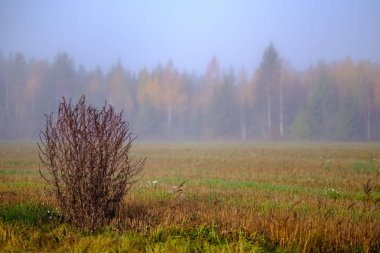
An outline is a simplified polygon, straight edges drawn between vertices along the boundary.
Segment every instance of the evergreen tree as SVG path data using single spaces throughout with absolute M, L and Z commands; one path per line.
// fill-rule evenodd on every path
M 234 77 L 231 73 L 230 75 L 224 77 L 224 83 L 219 87 L 215 87 L 214 94 L 211 101 L 209 117 L 211 123 L 212 131 L 212 135 L 215 137 L 235 137 L 239 131 L 239 116 L 238 111 L 237 104 L 235 100 L 234 87 L 233 85 L 234 81 Z
M 260 65 L 259 72 L 259 79 L 257 83 L 257 89 L 255 103 L 256 122 L 261 131 L 261 137 L 270 139 L 280 131 L 274 128 L 275 125 L 279 126 L 278 120 L 279 118 L 276 114 L 280 111 L 278 98 L 280 80 L 280 67 L 279 56 L 277 51 L 272 43 L 265 49 Z
M 311 128 L 311 137 L 315 139 L 324 138 L 331 138 L 334 129 L 334 125 L 335 117 L 337 106 L 337 95 L 335 91 L 329 78 L 327 67 L 322 61 L 318 66 L 317 72 L 309 98 L 307 106 L 307 111 L 309 124 Z

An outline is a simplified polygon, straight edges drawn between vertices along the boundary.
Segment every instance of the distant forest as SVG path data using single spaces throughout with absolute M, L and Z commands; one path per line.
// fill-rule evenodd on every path
M 46 113 L 56 112 L 58 102 L 63 97 L 72 98 L 75 103 L 82 94 L 86 95 L 87 102 L 101 107 L 106 100 L 118 110 L 123 110 L 133 132 L 137 135 L 139 140 L 300 140 L 343 141 L 371 141 L 380 140 L 380 64 L 366 61 L 354 62 L 349 58 L 329 63 L 321 61 L 302 71 L 293 70 L 280 55 L 273 45 L 269 45 L 263 53 L 260 64 L 254 71 L 241 69 L 237 72 L 232 68 L 223 71 L 216 57 L 212 58 L 203 74 L 185 73 L 179 72 L 171 61 L 151 69 L 144 68 L 136 74 L 124 68 L 121 62 L 117 62 L 107 73 L 99 67 L 88 71 L 84 66 L 76 67 L 72 58 L 66 53 L 59 53 L 52 62 L 42 59 L 28 59 L 21 53 L 10 54 L 8 58 L 0 55 L 0 140 L 35 140 L 44 126 Z

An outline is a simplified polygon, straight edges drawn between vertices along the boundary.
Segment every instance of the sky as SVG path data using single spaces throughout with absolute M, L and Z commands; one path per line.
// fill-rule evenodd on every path
M 160 63 L 165 64 L 169 59 L 182 71 L 192 71 L 203 73 L 212 57 L 216 56 L 224 68 L 234 67 L 236 69 L 243 67 L 249 70 L 254 70 L 260 62 L 264 50 L 271 42 L 292 67 L 302 70 L 322 59 L 328 62 L 349 57 L 356 61 L 366 59 L 372 62 L 380 62 L 380 0 L 245 0 L 217 1 L 196 0 L 118 1 L 70 0 L 60 1 L 38 0 L 0 0 L 0 52 L 4 56 L 20 51 L 28 57 L 53 59 L 60 52 L 67 52 L 78 66 L 82 64 L 89 69 L 99 66 L 107 70 L 120 59 L 125 68 L 138 72 L 143 66 L 151 68 Z

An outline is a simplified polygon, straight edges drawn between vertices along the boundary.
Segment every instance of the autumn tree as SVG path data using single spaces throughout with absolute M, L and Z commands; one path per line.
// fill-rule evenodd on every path
M 103 101 L 107 100 L 108 96 L 106 96 L 105 81 L 104 75 L 102 70 L 99 66 L 94 70 L 89 73 L 89 75 L 88 82 L 85 87 L 85 92 L 87 95 L 89 99 L 89 101 L 91 101 L 95 104 L 99 105 Z
M 374 93 L 373 91 L 374 97 L 374 106 L 376 110 L 380 110 L 380 64 L 377 64 L 376 68 L 375 66 L 374 77 Z
M 357 62 L 348 58 L 329 63 L 321 62 L 311 66 L 304 71 L 293 69 L 279 55 L 272 43 L 265 49 L 259 66 L 252 74 L 244 70 L 240 71 L 232 82 L 230 73 L 223 71 L 216 56 L 211 59 L 204 74 L 180 73 L 171 61 L 164 65 L 159 64 L 152 69 L 144 68 L 136 74 L 124 68 L 119 60 L 109 71 L 103 72 L 99 67 L 88 71 L 84 66 L 76 67 L 72 58 L 66 53 L 59 53 L 52 62 L 39 59 L 27 59 L 20 53 L 11 54 L 6 58 L 0 55 L 0 138 L 33 138 L 39 126 L 39 117 L 38 112 L 51 110 L 62 95 L 76 97 L 85 92 L 88 100 L 99 106 L 106 100 L 119 108 L 126 109 L 130 118 L 134 124 L 130 128 L 149 138 L 217 138 L 223 134 L 222 126 L 232 119 L 238 123 L 232 135 L 243 140 L 256 138 L 261 139 L 292 139 L 290 138 L 349 140 L 380 140 L 380 95 L 378 65 L 365 61 Z M 227 113 L 232 108 L 233 113 Z M 230 99 L 226 100 L 227 94 Z
M 212 100 L 216 90 L 221 84 L 221 72 L 219 63 L 218 59 L 214 56 L 210 61 L 207 67 L 206 72 L 203 78 L 202 89 L 201 87 L 199 98 L 197 102 L 197 107 L 200 112 L 200 117 L 202 117 L 203 124 L 203 128 L 204 136 L 209 137 L 212 135 L 212 121 L 209 116 L 210 108 L 210 104 Z
M 206 72 L 204 76 L 204 80 L 202 88 L 200 100 L 200 104 L 203 108 L 207 108 L 208 107 L 211 100 L 210 99 L 214 93 L 214 89 L 220 85 L 221 83 L 221 74 L 220 65 L 218 59 L 214 56 L 210 61 L 207 67 Z
M 133 104 L 132 94 L 131 90 L 130 83 L 128 83 L 127 74 L 124 69 L 119 59 L 118 63 L 117 63 L 111 70 L 108 74 L 106 82 L 107 84 L 107 88 L 109 101 L 112 105 L 125 110 L 129 113 L 133 110 L 134 102 Z
M 174 67 L 172 62 L 170 60 L 165 67 L 161 81 L 160 90 L 158 94 L 160 99 L 159 106 L 164 108 L 167 113 L 167 124 L 169 132 L 171 132 L 173 123 L 173 115 L 177 113 L 183 122 L 183 115 L 184 107 L 187 101 L 187 97 L 184 91 L 181 76 L 178 72 Z
M 188 137 L 199 139 L 203 132 L 203 120 L 204 112 L 201 107 L 199 103 L 201 95 L 201 91 L 203 82 L 202 77 L 197 75 L 193 72 L 194 73 L 182 73 L 182 80 L 184 91 L 187 97 L 187 103 L 184 109 L 184 114 L 183 122 L 181 122 L 181 132 Z
M 140 133 L 147 137 L 159 134 L 162 130 L 161 121 L 162 116 L 158 110 L 156 106 L 160 103 L 159 92 L 160 92 L 158 82 L 157 73 L 155 78 L 145 67 L 139 73 L 138 81 L 137 96 L 138 106 L 137 127 Z
M 26 123 L 26 119 L 27 109 L 23 103 L 22 96 L 23 91 L 26 84 L 27 76 L 27 65 L 26 60 L 23 54 L 19 52 L 10 56 L 9 65 L 6 71 L 5 86 L 5 122 L 7 126 L 7 130 L 9 137 L 18 138 L 22 137 L 22 128 Z
M 336 119 L 335 128 L 335 135 L 338 140 L 351 140 L 355 139 L 358 131 L 359 124 L 359 107 L 357 101 L 354 94 L 356 89 L 355 78 L 355 66 L 350 58 L 346 58 L 335 65 L 333 69 L 335 76 L 335 85 L 337 89 L 338 95 L 338 99 L 339 103 L 337 113 L 335 119 Z
M 289 67 L 287 63 L 283 60 L 281 60 L 280 64 L 278 90 L 278 95 L 279 113 L 278 111 L 279 117 L 279 132 L 280 138 L 284 138 L 285 124 L 286 120 L 285 117 L 286 113 L 287 97 L 287 92 L 291 85 L 292 80 L 289 71 Z
M 374 134 L 376 134 L 378 140 L 380 133 L 380 65 L 379 63 L 374 66 L 373 77 L 373 104 L 375 112 L 374 123 Z
M 248 112 L 250 108 L 252 108 L 254 100 L 254 86 L 256 82 L 255 81 L 249 82 L 246 70 L 242 68 L 239 75 L 237 83 L 237 101 L 239 108 L 240 135 L 242 140 L 247 140 L 248 122 Z
M 54 108 L 57 103 L 62 96 L 69 97 L 74 97 L 75 89 L 76 89 L 75 84 L 75 77 L 76 73 L 73 59 L 65 52 L 60 52 L 55 58 L 50 71 L 49 80 L 47 86 L 45 90 L 44 98 L 48 103 L 48 108 Z
M 370 65 L 368 61 L 361 61 L 356 68 L 356 87 L 354 95 L 358 101 L 359 106 L 362 118 L 360 119 L 365 123 L 364 127 L 366 135 L 366 140 L 371 142 L 372 138 L 372 131 L 373 103 L 374 99 L 373 88 L 373 82 L 371 73 L 371 69 Z
M 24 106 L 27 112 L 26 118 L 29 127 L 23 131 L 28 138 L 32 137 L 33 135 L 37 134 L 37 130 L 40 126 L 40 121 L 41 117 L 40 113 L 42 110 L 46 110 L 46 106 L 41 100 L 43 93 L 48 81 L 49 70 L 49 66 L 47 60 L 38 60 L 31 63 L 28 70 L 27 75 L 27 79 L 23 90 L 21 95 Z
M 6 130 L 6 102 L 6 82 L 7 76 L 6 71 L 7 63 L 0 51 L 0 134 L 0 139 L 3 137 Z

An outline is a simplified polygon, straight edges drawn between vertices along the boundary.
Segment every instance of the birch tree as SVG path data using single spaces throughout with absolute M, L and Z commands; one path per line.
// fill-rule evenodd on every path
M 257 100 L 259 104 L 259 108 L 262 108 L 266 115 L 265 116 L 266 125 L 265 128 L 265 137 L 271 140 L 274 131 L 273 126 L 274 115 L 273 111 L 279 109 L 274 106 L 278 105 L 276 97 L 278 97 L 274 94 L 278 93 L 279 79 L 279 57 L 278 53 L 273 44 L 270 44 L 265 50 L 260 64 L 259 71 L 258 91 L 255 95 L 262 97 L 264 101 L 262 104 L 262 99 Z

